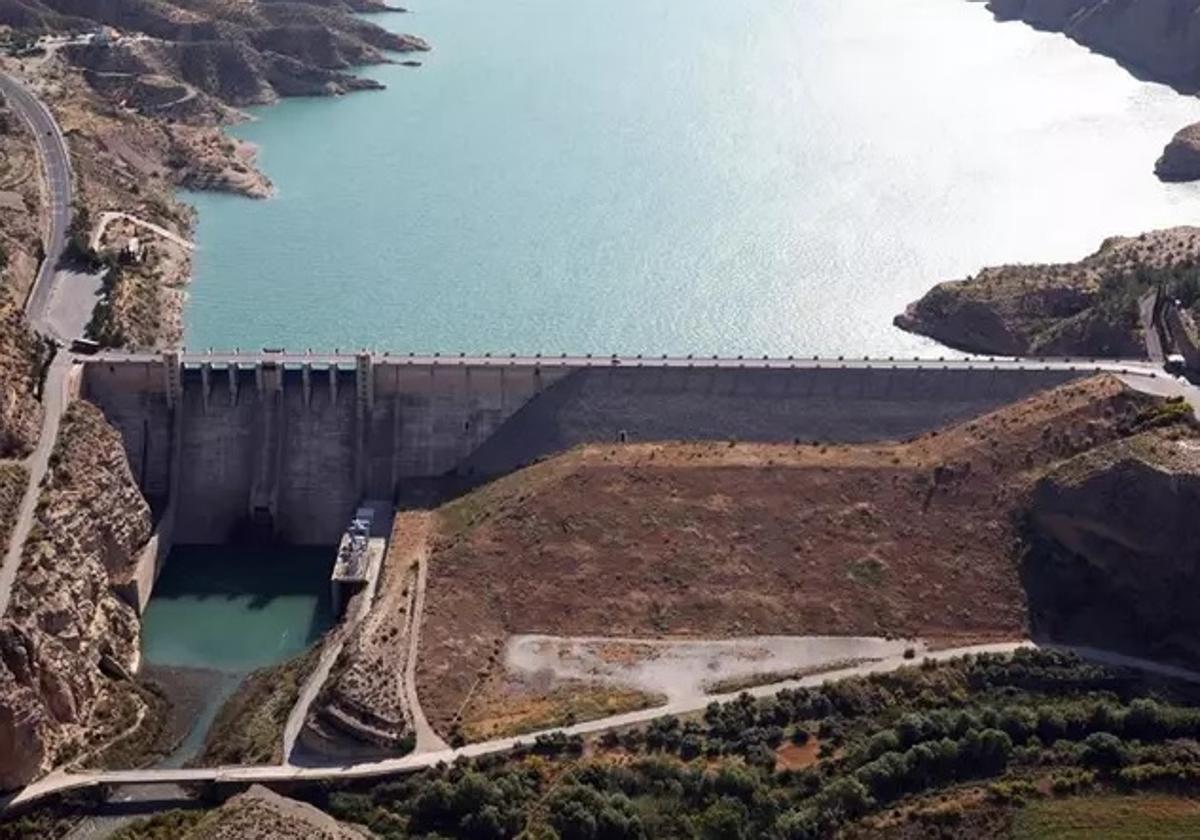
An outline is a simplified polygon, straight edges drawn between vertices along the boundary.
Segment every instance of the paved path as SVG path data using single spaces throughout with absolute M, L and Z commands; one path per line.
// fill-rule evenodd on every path
M 449 746 L 428 723 L 420 703 L 416 686 L 416 670 L 419 653 L 420 634 L 422 629 L 429 562 L 428 533 L 416 558 L 417 576 L 410 614 L 409 649 L 404 670 L 404 690 L 416 738 L 414 750 L 417 754 L 446 751 Z
M 47 107 L 27 90 L 18 79 L 0 71 L 0 88 L 11 107 L 20 114 L 32 131 L 43 166 L 49 204 L 49 226 L 46 238 L 45 255 L 26 303 L 26 312 L 35 329 L 45 330 L 44 317 L 54 284 L 58 266 L 67 243 L 67 236 L 71 217 L 72 189 L 72 174 L 69 151 L 60 129 Z
M 93 250 L 97 250 L 110 223 L 118 219 L 123 219 L 137 226 L 148 230 L 188 250 L 195 250 L 195 245 L 185 238 L 161 226 L 127 213 L 119 211 L 107 211 L 101 214 L 89 242 L 90 246 Z
M 59 353 L 52 363 L 45 384 L 43 398 L 43 422 L 37 447 L 23 462 L 30 476 L 0 570 L 0 617 L 6 611 L 14 582 L 28 536 L 32 528 L 42 480 L 46 474 L 49 458 L 56 440 L 62 413 L 68 401 L 68 385 L 72 364 L 69 354 Z

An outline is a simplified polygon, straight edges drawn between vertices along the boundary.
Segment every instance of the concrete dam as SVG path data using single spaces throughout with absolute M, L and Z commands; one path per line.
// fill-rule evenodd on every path
M 120 430 L 132 470 L 143 492 L 169 524 L 168 543 L 224 543 L 237 528 L 254 525 L 289 543 L 333 545 L 361 499 L 395 499 L 406 483 L 455 476 L 477 481 L 508 472 L 542 457 L 585 443 L 720 440 L 767 442 L 855 442 L 904 438 L 983 412 L 1091 371 L 1091 367 L 1016 362 L 930 362 L 603 358 L 411 357 L 367 354 L 322 356 L 264 352 L 257 354 L 103 354 L 82 359 L 81 391 Z

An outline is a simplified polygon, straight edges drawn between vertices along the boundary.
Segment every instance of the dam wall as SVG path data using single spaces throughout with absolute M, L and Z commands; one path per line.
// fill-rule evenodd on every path
M 1064 367 L 911 366 L 765 363 L 524 360 L 520 361 L 388 358 L 365 356 L 295 362 L 267 357 L 255 364 L 212 362 L 186 357 L 97 358 L 86 362 L 81 389 L 121 432 L 134 473 L 147 496 L 172 503 L 174 542 L 220 543 L 241 527 L 268 529 L 276 538 L 299 544 L 335 544 L 356 505 L 364 498 L 393 499 L 407 481 L 457 475 L 482 480 L 577 445 L 592 442 L 698 440 L 861 442 L 905 438 L 981 413 L 1084 374 Z

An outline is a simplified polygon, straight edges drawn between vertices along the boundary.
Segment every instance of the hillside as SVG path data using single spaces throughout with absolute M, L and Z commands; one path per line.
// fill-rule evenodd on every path
M 1096 252 L 1074 263 L 1013 265 L 985 268 L 975 276 L 938 284 L 893 321 L 897 327 L 927 336 L 962 351 L 986 354 L 1031 356 L 1144 357 L 1146 352 L 1137 313 L 1137 297 L 1157 284 L 1164 284 L 1169 297 L 1177 298 L 1187 308 L 1200 302 L 1200 228 L 1178 227 L 1130 237 L 1114 237 L 1106 240 Z
M 511 475 L 444 507 L 432 554 L 418 680 L 422 706 L 443 735 L 452 735 L 456 711 L 487 679 L 507 636 L 520 633 L 618 637 L 724 637 L 763 634 L 901 635 L 950 640 L 1022 636 L 1027 630 L 1026 596 L 1015 547 L 1020 537 L 1018 518 L 1038 474 L 1064 459 L 1129 434 L 1157 416 L 1155 402 L 1106 377 L 1060 387 L 967 423 L 902 444 L 848 446 L 691 444 L 588 446 Z

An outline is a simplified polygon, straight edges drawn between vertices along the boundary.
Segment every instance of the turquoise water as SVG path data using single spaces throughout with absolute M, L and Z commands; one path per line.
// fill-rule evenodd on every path
M 183 546 L 174 548 L 156 584 L 142 621 L 142 652 L 145 663 L 161 666 L 206 668 L 236 674 L 283 661 L 303 652 L 332 625 L 329 579 L 336 550 L 293 547 Z
M 1110 235 L 1193 221 L 1200 215 L 1200 189 L 1156 182 L 1152 164 L 1175 129 L 1200 118 L 1200 102 L 1147 83 L 1057 36 L 994 22 L 982 4 L 956 0 L 525 0 L 412 0 L 413 14 L 377 17 L 385 26 L 425 36 L 434 46 L 421 68 L 370 68 L 389 90 L 328 100 L 292 100 L 263 110 L 237 133 L 261 146 L 261 164 L 277 185 L 278 196 L 262 204 L 230 196 L 200 195 L 196 274 L 186 315 L 188 346 L 370 347 L 422 351 L 845 353 L 928 351 L 929 344 L 891 328 L 890 318 L 935 281 L 966 275 L 991 262 L 1080 258 Z

